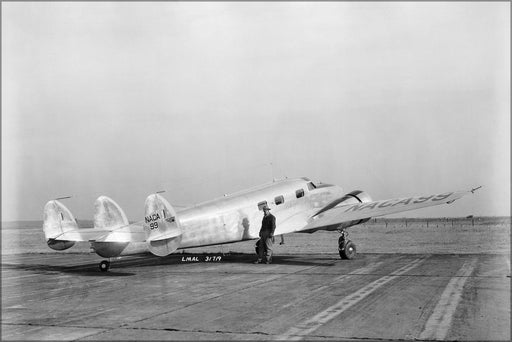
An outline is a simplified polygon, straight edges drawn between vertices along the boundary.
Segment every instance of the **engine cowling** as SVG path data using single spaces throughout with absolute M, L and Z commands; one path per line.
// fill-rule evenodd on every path
M 345 195 L 339 199 L 337 206 L 342 206 L 360 203 L 364 203 L 371 202 L 372 200 L 371 196 L 367 193 L 363 191 L 359 190 L 355 190 Z M 370 220 L 370 217 L 363 219 L 359 220 L 355 220 L 348 222 L 344 223 L 337 228 L 342 229 L 352 226 L 356 225 L 361 224 Z
M 363 191 L 359 190 L 355 190 L 339 198 L 330 203 L 317 213 L 314 216 L 318 215 L 335 207 L 350 205 L 360 203 L 364 203 L 371 202 L 372 200 L 369 194 Z M 333 226 L 332 229 L 327 230 L 343 229 L 352 226 L 360 224 L 368 221 L 370 218 L 369 216 L 368 218 L 346 222 L 336 226 Z
M 372 200 L 369 194 L 360 190 L 356 190 L 351 192 L 344 195 L 344 196 L 333 201 L 327 205 L 314 215 L 316 216 L 320 214 L 333 208 L 333 207 L 342 206 L 360 203 L 364 203 L 371 202 Z
M 341 198 L 338 201 L 337 199 L 338 203 L 337 205 L 346 205 L 351 204 L 364 203 L 371 202 L 372 200 L 371 196 L 367 193 L 363 191 L 359 190 L 355 190 L 345 195 Z

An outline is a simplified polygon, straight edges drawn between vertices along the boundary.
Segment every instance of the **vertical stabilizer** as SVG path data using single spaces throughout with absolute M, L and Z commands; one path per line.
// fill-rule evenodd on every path
M 106 196 L 101 196 L 97 198 L 94 204 L 95 209 L 94 218 L 94 228 L 114 229 L 129 225 L 129 222 L 126 215 L 119 205 L 114 201 L 110 198 Z
M 48 202 L 47 202 L 44 208 L 44 215 L 43 230 L 49 247 L 56 250 L 62 250 L 70 248 L 74 245 L 73 241 L 58 240 L 59 236 L 68 231 L 79 229 L 74 217 L 70 210 L 57 200 L 53 200 Z
M 182 229 L 174 209 L 165 198 L 158 194 L 152 194 L 146 198 L 145 205 L 145 213 L 144 228 L 149 250 L 154 254 L 160 256 L 165 256 L 175 251 L 179 246 L 181 242 Z
M 138 241 L 138 232 L 131 227 L 126 215 L 120 206 L 113 200 L 106 196 L 99 196 L 94 204 L 95 211 L 94 216 L 94 228 L 108 232 L 103 235 L 96 238 L 92 245 L 96 253 L 105 257 L 120 254 L 132 242 Z

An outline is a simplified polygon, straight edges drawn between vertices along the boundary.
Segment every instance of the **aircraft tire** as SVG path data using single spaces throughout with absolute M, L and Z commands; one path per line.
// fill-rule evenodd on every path
M 356 254 L 356 245 L 350 240 L 345 243 L 343 247 L 340 246 L 339 251 L 339 252 L 341 259 L 350 260 L 354 258 Z
M 109 270 L 110 266 L 110 262 L 106 260 L 104 260 L 100 262 L 99 267 L 99 268 L 101 272 L 105 272 Z

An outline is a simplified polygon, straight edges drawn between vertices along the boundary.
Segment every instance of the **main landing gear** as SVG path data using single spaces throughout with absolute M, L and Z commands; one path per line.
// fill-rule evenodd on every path
M 339 237 L 338 244 L 339 256 L 340 254 L 341 259 L 346 259 L 350 260 L 354 258 L 356 254 L 356 246 L 352 241 L 348 239 L 348 234 L 343 228 L 341 231 L 340 229 L 341 236 Z
M 110 266 L 110 261 L 106 260 L 104 260 L 100 262 L 99 267 L 99 268 L 101 272 L 105 272 L 109 270 Z

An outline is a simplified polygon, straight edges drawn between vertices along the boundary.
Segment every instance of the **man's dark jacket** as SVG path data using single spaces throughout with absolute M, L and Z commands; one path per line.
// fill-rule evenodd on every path
M 273 236 L 276 226 L 276 221 L 275 217 L 271 214 L 269 212 L 269 215 L 263 217 L 262 224 L 260 231 L 260 237 L 265 236 Z

